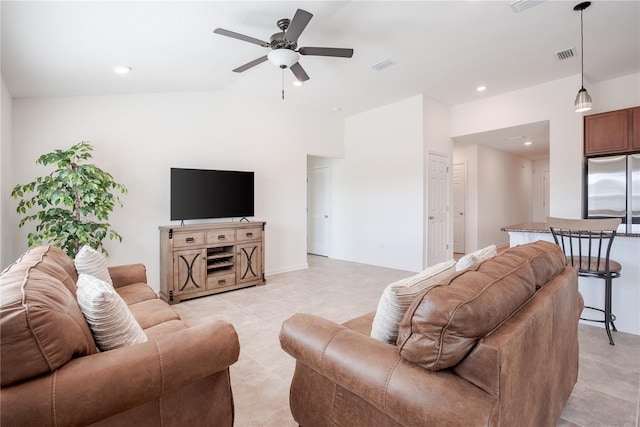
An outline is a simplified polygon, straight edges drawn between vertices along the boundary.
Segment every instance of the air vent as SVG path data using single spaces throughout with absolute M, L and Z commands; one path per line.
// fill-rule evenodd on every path
M 393 66 L 395 63 L 388 59 L 379 62 L 371 66 L 371 68 L 377 71 L 380 71 L 386 68 Z
M 527 9 L 537 5 L 543 2 L 545 0 L 517 0 L 510 3 L 511 8 L 516 12 L 520 12 Z
M 555 53 L 557 59 L 560 60 L 566 60 L 571 58 L 577 55 L 576 50 L 575 48 L 572 48 L 561 51 Z

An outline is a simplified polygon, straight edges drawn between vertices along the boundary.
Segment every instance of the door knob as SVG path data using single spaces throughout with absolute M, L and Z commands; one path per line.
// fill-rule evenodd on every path
M 463 213 L 464 212 L 459 212 L 459 216 L 460 214 L 462 217 Z
M 429 216 L 428 219 L 431 220 L 435 218 L 434 216 Z

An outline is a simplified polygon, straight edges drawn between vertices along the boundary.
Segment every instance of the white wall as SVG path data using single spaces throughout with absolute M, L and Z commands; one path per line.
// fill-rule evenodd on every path
M 255 205 L 256 219 L 266 220 L 266 274 L 270 274 L 306 267 L 306 181 L 307 153 L 330 156 L 343 155 L 342 119 L 329 111 L 292 109 L 279 100 L 270 103 L 212 92 L 186 93 L 147 94 L 112 96 L 27 99 L 15 99 L 13 105 L 13 184 L 28 182 L 48 170 L 34 163 L 40 154 L 84 140 L 90 140 L 95 148 L 93 161 L 129 188 L 129 194 L 123 198 L 124 208 L 117 209 L 110 218 L 111 225 L 125 237 L 122 243 L 108 241 L 106 246 L 111 255 L 110 264 L 141 262 L 146 264 L 150 283 L 157 289 L 159 273 L 159 239 L 158 226 L 169 224 L 169 167 L 185 167 L 255 171 L 256 190 Z M 13 232 L 13 258 L 17 257 L 26 247 L 26 229 Z M 17 230 L 17 217 L 12 226 Z
M 506 225 L 531 221 L 532 203 L 532 161 L 485 146 L 478 146 L 477 152 L 478 166 L 478 249 L 493 244 L 497 246 L 509 244 L 509 234 L 500 230 Z
M 423 181 L 424 177 L 423 118 L 423 97 L 420 95 L 392 104 L 349 117 L 345 121 L 345 154 L 343 159 L 332 160 L 332 204 L 331 257 L 340 259 L 414 271 L 420 271 L 423 265 L 424 207 Z
M 580 86 L 580 74 L 535 86 L 469 103 L 457 105 L 451 108 L 451 137 L 476 133 L 534 122 L 549 120 L 550 126 L 550 214 L 554 216 L 580 218 L 581 213 L 583 139 L 583 115 L 574 112 L 573 102 Z M 594 102 L 593 113 L 640 105 L 640 73 L 587 86 Z
M 450 118 L 450 110 L 449 106 L 424 96 L 423 101 L 423 119 L 424 135 L 423 139 L 424 151 L 424 201 L 423 210 L 426 214 L 428 209 L 429 191 L 428 176 L 429 154 L 432 153 L 447 156 L 449 172 L 449 177 L 451 177 L 453 153 L 453 143 L 449 133 L 450 129 L 449 116 Z M 453 255 L 453 210 L 449 208 L 447 238 L 447 259 L 451 259 Z M 423 269 L 428 266 L 429 243 L 427 221 L 424 215 L 422 219 L 425 225 L 424 252 L 424 258 Z M 449 187 L 448 204 L 451 205 L 453 199 L 451 179 L 448 180 Z
M 640 106 L 640 73 L 606 81 L 596 84 L 590 85 L 588 89 L 593 99 L 593 108 L 585 114 L 593 114 L 631 107 Z
M 451 110 L 451 133 L 453 137 L 547 120 L 550 122 L 550 160 L 551 198 L 550 207 L 551 215 L 563 217 L 579 217 L 581 212 L 582 136 L 582 115 L 574 112 L 573 103 L 577 91 L 580 87 L 580 75 L 562 79 L 469 103 L 453 106 Z
M 508 233 L 499 230 L 504 226 L 516 223 L 531 221 L 533 176 L 532 161 L 488 147 L 479 145 L 455 146 L 453 153 L 454 162 L 467 164 L 467 178 L 465 208 L 465 247 L 467 253 L 492 244 L 501 245 L 510 243 Z
M 14 206 L 10 201 L 12 168 L 12 99 L 3 79 L 1 80 L 0 105 L 0 123 L 1 128 L 0 133 L 0 198 L 2 201 L 0 209 L 0 271 L 7 265 L 13 261 L 13 256 L 11 242 L 11 233 L 8 232 L 11 226 L 12 211 Z

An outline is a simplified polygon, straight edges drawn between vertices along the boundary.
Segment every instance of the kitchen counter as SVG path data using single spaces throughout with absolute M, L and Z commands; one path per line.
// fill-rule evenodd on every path
M 623 224 L 618 228 L 611 252 L 611 258 L 622 265 L 621 277 L 613 279 L 612 294 L 612 313 L 616 315 L 615 325 L 619 331 L 640 335 L 640 224 L 627 225 Z M 539 240 L 554 241 L 548 226 L 545 222 L 525 222 L 504 227 L 500 229 L 509 233 L 511 247 Z M 588 277 L 579 277 L 579 289 L 587 306 L 604 307 L 604 280 Z M 584 316 L 598 318 L 599 312 L 590 312 Z M 602 344 L 609 346 L 606 336 L 603 330 Z M 602 323 L 586 322 L 586 324 L 603 327 Z M 617 339 L 614 331 L 613 338 Z
M 523 232 L 546 233 L 551 233 L 546 222 L 525 222 L 508 226 L 501 228 L 502 231 L 511 232 Z M 640 237 L 640 224 L 621 224 L 617 230 L 617 237 Z

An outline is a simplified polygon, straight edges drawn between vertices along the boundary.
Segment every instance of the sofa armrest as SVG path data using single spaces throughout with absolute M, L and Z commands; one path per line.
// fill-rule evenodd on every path
M 280 334 L 280 341 L 283 349 L 301 363 L 341 387 L 358 396 L 404 425 L 436 425 L 444 419 L 452 420 L 452 425 L 490 425 L 498 402 L 479 388 L 459 377 L 449 370 L 433 372 L 424 369 L 401 358 L 395 346 L 382 342 L 333 322 L 310 314 L 296 314 L 284 322 Z
M 146 268 L 143 264 L 129 264 L 127 265 L 123 265 L 108 267 L 109 273 L 113 283 L 114 288 L 116 288 L 136 283 L 147 283 Z
M 1 404 L 3 409 L 1 424 L 42 425 L 86 425 L 144 403 L 155 400 L 183 386 L 226 369 L 238 360 L 239 344 L 236 332 L 231 324 L 221 321 L 216 321 L 176 332 L 148 342 L 75 359 L 51 374 L 2 390 Z

